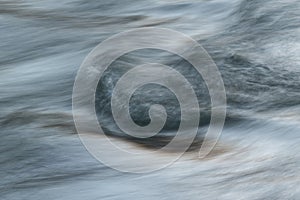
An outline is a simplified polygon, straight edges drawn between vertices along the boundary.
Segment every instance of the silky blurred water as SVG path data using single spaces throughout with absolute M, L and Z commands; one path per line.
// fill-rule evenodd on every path
M 68 0 L 64 1 L 50 0 L 45 1 L 23 0 L 0 1 L 0 4 L 0 148 L 0 199 L 14 200 L 23 199 L 195 199 L 300 199 L 300 157 L 300 145 L 300 0 L 272 0 L 268 1 L 248 0 L 196 0 L 104 1 Z M 77 71 L 85 56 L 101 41 L 119 32 L 141 27 L 161 27 L 170 28 L 184 33 L 199 41 L 212 57 L 219 68 L 225 84 L 228 103 L 227 107 L 228 115 L 223 133 L 216 149 L 204 160 L 197 159 L 197 152 L 190 152 L 168 168 L 153 173 L 140 175 L 122 173 L 111 169 L 98 162 L 87 152 L 76 134 L 72 116 L 72 88 Z M 108 103 L 114 84 L 126 70 L 137 64 L 154 59 L 173 66 L 188 78 L 194 84 L 200 86 L 196 90 L 203 113 L 199 127 L 205 130 L 209 121 L 209 97 L 201 78 L 195 76 L 192 69 L 183 61 L 178 61 L 178 57 L 160 51 L 150 52 L 141 51 L 124 56 L 116 61 L 101 80 L 96 98 L 97 102 L 98 117 L 107 132 L 112 135 L 123 136 L 113 122 Z M 165 129 L 171 134 L 178 126 L 179 115 L 176 98 L 165 89 L 153 87 L 137 91 L 131 102 L 132 119 L 141 125 L 149 123 L 147 112 L 148 99 L 161 103 L 168 108 L 169 117 Z M 121 140 L 133 146 L 135 141 Z M 132 148 L 146 148 L 139 145 Z M 146 107 L 140 102 L 147 102 Z M 165 155 L 159 155 L 163 160 Z

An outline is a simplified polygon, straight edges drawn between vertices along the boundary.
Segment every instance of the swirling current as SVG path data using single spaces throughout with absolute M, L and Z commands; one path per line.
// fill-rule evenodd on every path
M 141 0 L 107 1 L 67 0 L 63 1 L 51 0 L 40 1 L 28 0 L 1 0 L 0 5 L 0 137 L 0 199 L 14 200 L 27 199 L 176 199 L 300 199 L 300 145 L 300 0 L 271 0 L 267 1 L 249 0 Z M 137 125 L 144 126 L 150 123 L 148 110 L 152 104 L 160 104 L 166 109 L 167 117 L 165 125 L 158 135 L 145 140 L 129 137 L 116 125 L 111 109 L 111 98 L 113 90 L 118 80 L 133 67 L 152 61 L 170 66 L 184 76 L 193 86 L 201 111 L 198 135 L 188 152 L 176 162 L 167 168 L 148 174 L 137 174 L 122 173 L 109 168 L 95 160 L 86 150 L 79 140 L 72 116 L 72 91 L 77 71 L 84 59 L 93 48 L 107 38 L 120 32 L 143 27 L 170 28 L 188 35 L 200 43 L 210 55 L 219 69 L 225 85 L 227 102 L 227 115 L 222 135 L 215 149 L 204 159 L 198 159 L 196 152 L 209 125 L 211 113 L 211 101 L 208 89 L 202 78 L 186 60 L 169 52 L 155 49 L 137 50 L 126 54 L 115 60 L 100 79 L 95 96 L 95 108 L 99 122 L 106 135 L 132 148 L 138 148 L 146 151 L 162 147 L 168 143 L 178 130 L 181 113 L 178 99 L 168 88 L 154 84 L 145 85 L 134 92 L 129 104 L 131 117 Z M 175 45 L 180 41 L 172 41 Z

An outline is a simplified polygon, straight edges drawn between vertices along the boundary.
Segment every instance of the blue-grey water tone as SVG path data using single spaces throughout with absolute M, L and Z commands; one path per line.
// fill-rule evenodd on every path
M 272 199 L 300 199 L 300 14 L 300 0 L 294 0 L 148 0 L 101 1 L 71 0 L 60 1 L 56 0 L 37 1 L 33 0 L 0 0 L 0 7 L 0 165 L 0 199 L 7 200 L 29 199 L 33 200 L 46 199 L 52 200 L 79 199 L 198 199 Z M 118 172 L 103 165 L 97 161 L 87 152 L 77 136 L 72 116 L 72 89 L 77 70 L 85 57 L 95 46 L 105 39 L 117 33 L 139 27 L 166 27 L 185 33 L 201 43 L 215 61 L 220 70 L 225 84 L 228 103 L 226 125 L 216 149 L 205 159 L 197 160 L 197 152 L 191 151 L 177 162 L 165 169 L 149 174 L 137 175 Z M 172 66 L 184 75 L 194 85 L 202 112 L 199 137 L 209 124 L 210 108 L 210 98 L 202 78 L 196 76 L 191 66 L 180 58 L 165 52 L 150 50 L 143 50 L 123 56 L 112 64 L 100 81 L 96 96 L 96 108 L 99 120 L 109 135 L 120 137 L 123 143 L 133 144 L 142 142 L 125 138 L 113 121 L 109 105 L 111 92 L 117 80 L 131 67 L 152 60 Z M 153 103 L 159 103 L 167 107 L 168 119 L 160 137 L 135 146 L 135 148 L 150 148 L 158 146 L 176 130 L 180 121 L 180 113 L 177 100 L 171 92 L 164 88 L 148 85 L 137 91 L 132 98 L 131 105 L 132 119 L 141 126 L 150 123 L 147 108 Z

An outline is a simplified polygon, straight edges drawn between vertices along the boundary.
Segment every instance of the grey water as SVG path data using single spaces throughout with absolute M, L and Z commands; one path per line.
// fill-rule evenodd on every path
M 27 199 L 88 199 L 252 199 L 300 199 L 300 12 L 300 0 L 271 0 L 267 1 L 251 0 L 141 0 L 107 1 L 67 0 L 63 1 L 51 0 L 42 1 L 26 0 L 0 0 L 0 199 L 10 200 Z M 77 71 L 83 60 L 92 49 L 103 40 L 120 32 L 141 27 L 161 27 L 174 29 L 190 36 L 196 40 L 206 49 L 220 70 L 225 85 L 227 98 L 227 117 L 224 129 L 215 151 L 204 160 L 186 156 L 167 168 L 148 174 L 132 174 L 119 172 L 103 165 L 91 156 L 79 140 L 72 117 L 72 90 Z M 192 68 L 187 62 L 165 52 L 140 50 L 123 56 L 112 64 L 100 81 L 96 96 L 96 108 L 99 121 L 110 136 L 124 138 L 113 120 L 109 104 L 112 90 L 116 82 L 127 70 L 136 65 L 153 59 L 169 65 L 181 72 L 194 85 L 201 109 L 201 121 L 198 128 L 204 129 L 209 125 L 210 107 L 210 100 L 208 92 L 201 78 L 196 76 Z M 132 119 L 141 126 L 150 123 L 147 108 L 154 102 L 165 106 L 169 117 L 164 128 L 169 133 L 175 133 L 180 121 L 180 113 L 176 97 L 165 88 L 150 85 L 138 90 L 132 98 L 131 108 Z M 124 143 L 136 143 L 127 137 Z M 156 146 L 156 139 L 150 141 L 150 146 Z M 161 137 L 165 136 L 163 131 Z

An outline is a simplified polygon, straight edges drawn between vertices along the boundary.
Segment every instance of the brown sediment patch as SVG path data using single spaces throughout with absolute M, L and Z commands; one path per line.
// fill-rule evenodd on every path
M 141 139 L 139 138 L 126 138 L 125 140 L 132 143 L 136 146 L 148 149 L 157 150 L 161 149 L 169 143 L 173 138 L 174 137 L 168 136 L 154 136 L 156 137 L 146 138 Z M 220 142 L 216 144 L 212 150 L 204 159 L 212 158 L 220 155 L 228 153 L 232 150 L 233 150 L 233 147 L 227 145 L 221 144 Z M 185 154 L 189 155 L 193 155 L 194 158 L 196 154 L 198 159 L 198 153 L 200 149 L 204 139 L 203 137 L 196 137 L 193 141 L 192 143 L 187 150 Z M 183 145 L 186 145 L 186 141 L 182 141 L 182 143 L 178 143 L 177 147 L 175 146 L 164 151 L 164 152 L 169 153 L 177 153 L 181 152 Z
M 148 138 L 135 138 L 120 136 L 109 134 L 100 134 L 87 133 L 95 136 L 100 138 L 108 137 L 111 142 L 123 149 L 123 147 L 128 148 L 134 151 L 136 150 L 140 152 L 140 151 L 147 154 L 147 151 L 157 152 L 157 155 L 168 156 L 168 155 L 184 153 L 184 158 L 186 159 L 197 160 L 201 161 L 202 160 L 214 159 L 215 158 L 226 154 L 230 156 L 235 156 L 235 154 L 239 154 L 239 151 L 234 151 L 235 147 L 232 145 L 226 144 L 219 142 L 214 146 L 212 150 L 208 155 L 203 158 L 199 158 L 199 152 L 204 139 L 204 137 L 197 136 L 192 143 L 186 151 L 182 151 L 185 144 L 186 146 L 186 141 L 178 142 L 178 145 L 173 147 L 174 148 L 162 149 L 169 143 L 170 143 L 173 138 L 172 136 L 156 136 Z M 226 155 L 223 159 L 229 159 Z
M 219 143 L 216 144 L 213 148 L 208 154 L 208 155 L 203 158 L 204 159 L 211 159 L 216 157 L 222 155 L 232 152 L 234 147 L 227 145 L 223 144 L 219 142 Z M 198 156 L 195 158 L 199 158 Z

